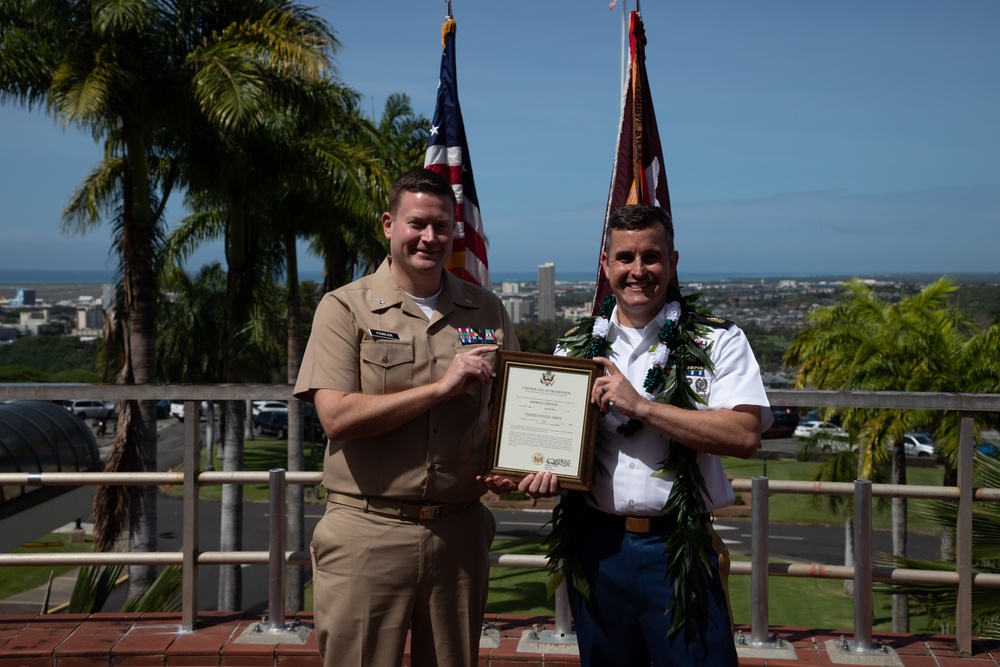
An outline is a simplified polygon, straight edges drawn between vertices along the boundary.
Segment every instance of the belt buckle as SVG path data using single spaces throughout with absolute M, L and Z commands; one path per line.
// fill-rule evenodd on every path
M 634 533 L 649 533 L 651 530 L 651 525 L 649 517 L 641 517 L 627 516 L 625 519 L 625 530 Z
M 443 505 L 439 504 L 433 504 L 431 505 L 421 505 L 418 516 L 418 520 L 428 520 L 437 518 L 442 512 Z

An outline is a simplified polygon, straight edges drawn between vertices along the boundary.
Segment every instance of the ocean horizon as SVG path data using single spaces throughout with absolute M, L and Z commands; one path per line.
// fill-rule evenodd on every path
M 922 272 L 899 272 L 875 274 L 839 274 L 824 272 L 811 273 L 734 271 L 724 272 L 687 272 L 679 271 L 679 278 L 682 283 L 756 279 L 845 279 L 853 277 L 872 278 L 901 278 L 913 280 L 928 279 L 933 280 L 943 275 L 955 277 L 964 276 L 974 276 L 980 279 L 1000 279 L 1000 273 Z M 99 284 L 115 282 L 115 272 L 108 270 L 80 269 L 0 269 L 0 284 L 12 287 L 37 285 L 78 284 Z M 497 271 L 490 274 L 491 283 L 496 286 L 504 282 L 538 282 L 538 271 Z M 596 278 L 596 268 L 592 271 L 556 271 L 555 282 L 594 282 Z M 323 277 L 321 271 L 300 271 L 300 280 L 321 282 Z

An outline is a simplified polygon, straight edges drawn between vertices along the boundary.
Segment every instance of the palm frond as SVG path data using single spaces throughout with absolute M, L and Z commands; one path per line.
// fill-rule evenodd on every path
M 92 24 L 95 32 L 102 37 L 112 37 L 117 33 L 128 31 L 139 32 L 143 27 L 147 18 L 150 3 L 143 0 L 92 0 Z
M 171 565 L 164 568 L 153 582 L 144 590 L 142 594 L 127 601 L 120 611 L 127 613 L 176 612 L 181 610 L 183 586 L 182 569 L 179 565 Z
M 89 614 L 101 612 L 104 606 L 117 584 L 119 575 L 124 567 L 120 565 L 113 565 L 109 566 L 82 566 L 79 570 L 66 613 L 81 614 Z

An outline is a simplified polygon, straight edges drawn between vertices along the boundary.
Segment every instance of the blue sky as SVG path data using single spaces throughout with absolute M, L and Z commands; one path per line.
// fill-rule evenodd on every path
M 1000 38 L 1000 4 L 994 0 L 848 0 L 832 3 L 785 0 L 671 2 L 647 0 L 641 5 L 648 38 L 647 68 L 663 146 L 683 272 L 772 274 L 1000 271 Z M 459 90 L 494 274 L 534 271 L 539 263 L 555 261 L 558 273 L 595 271 L 621 105 L 621 5 L 609 12 L 607 0 L 452 0 L 456 22 Z M 101 152 L 88 135 L 60 127 L 42 113 L 0 106 L 0 268 L 100 269 L 107 266 L 108 226 L 82 237 L 61 234 L 58 223 L 61 207 Z M 341 79 L 364 95 L 366 108 L 378 115 L 389 93 L 407 92 L 417 112 L 432 116 L 440 58 L 440 28 L 446 9 L 445 0 L 329 0 L 317 4 L 344 46 L 336 56 Z M 222 257 L 218 244 L 197 254 L 191 266 Z M 303 271 L 318 270 L 318 259 L 303 258 Z M 170 210 L 175 218 L 183 213 L 178 198 Z

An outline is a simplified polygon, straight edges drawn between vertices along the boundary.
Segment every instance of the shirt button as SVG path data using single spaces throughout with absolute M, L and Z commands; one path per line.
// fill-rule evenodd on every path
M 634 507 L 635 505 L 635 501 L 633 500 L 629 500 L 628 502 L 628 506 L 630 507 Z
M 635 464 L 634 462 L 630 462 L 629 464 L 629 468 L 633 469 L 635 468 Z
M 388 363 L 389 360 L 387 355 L 382 357 L 382 363 Z

